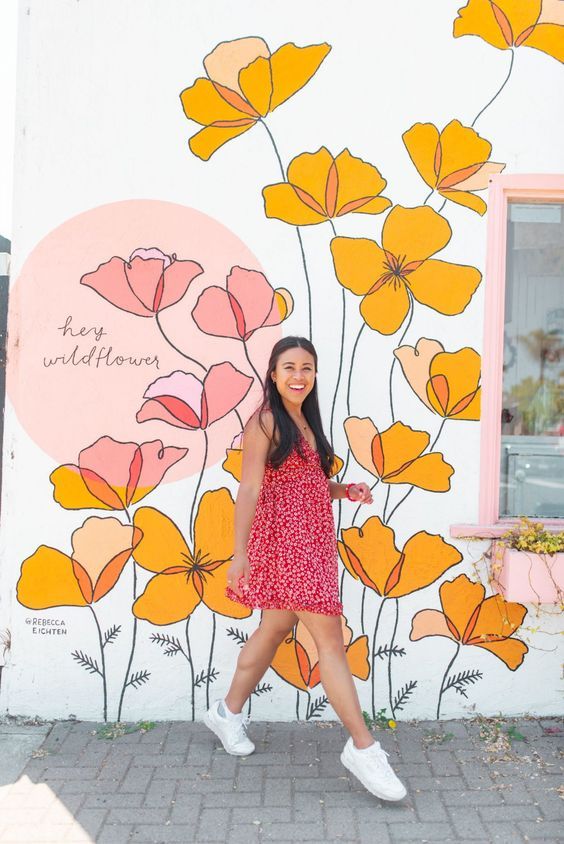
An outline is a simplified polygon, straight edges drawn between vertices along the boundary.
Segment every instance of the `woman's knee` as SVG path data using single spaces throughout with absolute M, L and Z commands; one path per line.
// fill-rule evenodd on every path
M 293 625 L 286 625 L 282 626 L 268 627 L 263 629 L 259 628 L 262 634 L 263 640 L 269 643 L 270 645 L 278 647 L 284 640 L 292 636 Z
M 275 642 L 279 643 L 291 633 L 298 619 L 295 613 L 288 611 L 265 611 L 258 629 L 263 636 Z
M 341 628 L 335 631 L 327 631 L 325 635 L 322 635 L 314 639 L 319 656 L 321 657 L 326 654 L 335 655 L 341 655 L 345 653 L 345 648 Z
M 345 652 L 342 630 L 342 625 L 340 617 L 322 616 L 305 613 L 299 616 L 300 620 L 306 627 L 313 639 L 319 655 L 330 654 L 341 654 Z
M 336 656 L 345 658 L 346 653 L 342 637 L 340 638 L 332 638 L 322 641 L 316 646 L 318 651 L 319 659 L 321 660 L 327 656 L 334 657 Z
M 291 619 L 276 624 L 270 623 L 265 624 L 261 623 L 251 636 L 246 645 L 240 652 L 237 662 L 238 668 L 243 669 L 255 667 L 258 658 L 260 660 L 262 651 L 270 660 L 273 651 L 281 644 L 284 639 L 291 635 L 293 626 Z

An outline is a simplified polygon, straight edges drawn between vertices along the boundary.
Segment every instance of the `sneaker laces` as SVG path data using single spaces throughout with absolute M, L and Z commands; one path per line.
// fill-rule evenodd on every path
M 383 773 L 389 778 L 395 778 L 395 775 L 388 761 L 389 754 L 382 748 L 378 741 L 370 746 L 370 752 L 372 756 L 378 763 Z
M 250 722 L 250 716 L 243 716 L 241 713 L 241 718 L 236 720 L 238 720 L 237 731 L 236 736 L 237 740 L 247 738 L 247 728 Z

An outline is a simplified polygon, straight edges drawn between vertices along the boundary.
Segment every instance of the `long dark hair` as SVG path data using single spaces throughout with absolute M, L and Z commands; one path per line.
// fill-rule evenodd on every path
M 262 418 L 264 412 L 270 410 L 274 418 L 275 447 L 269 461 L 275 468 L 279 468 L 295 447 L 303 457 L 299 431 L 286 410 L 276 385 L 271 376 L 275 369 L 280 355 L 293 348 L 302 348 L 313 356 L 316 373 L 318 366 L 317 354 L 313 345 L 306 337 L 290 336 L 282 339 L 275 344 L 272 350 L 263 387 L 263 399 L 259 412 L 259 422 L 267 434 Z M 319 407 L 317 385 L 315 380 L 313 388 L 303 401 L 302 412 L 314 434 L 321 465 L 327 477 L 331 476 L 331 471 L 335 455 L 332 446 L 324 434 Z

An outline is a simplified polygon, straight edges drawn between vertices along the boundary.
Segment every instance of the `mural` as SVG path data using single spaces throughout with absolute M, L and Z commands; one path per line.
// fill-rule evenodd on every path
M 280 678 L 296 688 L 296 718 L 300 720 L 300 690 L 307 694 L 305 720 L 318 717 L 327 705 L 328 699 L 324 694 L 311 701 L 311 690 L 318 686 L 321 681 L 317 650 L 313 639 L 304 624 L 300 620 L 296 625 L 292 636 L 283 642 L 278 649 L 271 666 Z M 348 625 L 346 618 L 342 616 L 342 627 L 346 656 L 352 675 L 362 680 L 366 680 L 370 672 L 368 637 L 363 635 L 353 640 L 353 631 Z
M 466 575 L 462 574 L 453 580 L 444 582 L 439 589 L 442 612 L 433 609 L 419 611 L 413 618 L 410 638 L 414 641 L 429 636 L 444 636 L 457 642 L 456 650 L 446 670 L 440 687 L 437 709 L 439 719 L 442 696 L 450 687 L 466 697 L 466 686 L 482 678 L 482 673 L 477 670 L 468 670 L 451 677 L 447 677 L 462 645 L 473 645 L 488 650 L 500 659 L 509 668 L 514 671 L 521 665 L 528 650 L 527 644 L 511 636 L 522 623 L 527 612 L 526 608 L 520 604 L 507 602 L 498 595 L 485 598 L 485 590 L 481 583 L 472 582 Z
M 39 611 L 55 607 L 88 607 L 99 646 L 95 654 L 86 653 L 78 636 L 69 656 L 98 682 L 102 718 L 127 718 L 128 693 L 151 688 L 151 672 L 141 663 L 152 642 L 168 660 L 186 660 L 188 692 L 184 717 L 198 718 L 209 704 L 213 683 L 227 684 L 216 664 L 218 637 L 243 646 L 249 634 L 232 623 L 249 618 L 251 611 L 225 597 L 226 573 L 233 551 L 234 496 L 241 473 L 243 426 L 256 404 L 269 350 L 290 317 L 311 337 L 316 324 L 311 292 L 318 283 L 300 228 L 328 224 L 325 254 L 314 256 L 329 268 L 323 280 L 338 292 L 339 355 L 323 414 L 332 438 L 345 444 L 333 470 L 337 481 L 349 481 L 361 468 L 383 492 L 383 505 L 377 503 L 358 527 L 359 511 L 336 503 L 344 640 L 348 662 L 374 719 L 384 706 L 388 717 L 409 716 L 421 682 L 415 675 L 398 687 L 394 677 L 399 659 L 416 666 L 418 642 L 427 637 L 450 639 L 456 647 L 445 670 L 441 649 L 426 670 L 436 686 L 436 718 L 449 689 L 465 698 L 484 675 L 483 667 L 452 669 L 463 644 L 491 652 L 512 672 L 522 666 L 528 645 L 514 637 L 526 617 L 527 607 L 485 594 L 484 586 L 461 571 L 463 553 L 423 523 L 410 525 L 408 539 L 398 514 L 410 495 L 432 503 L 436 494 L 449 495 L 462 455 L 437 450 L 446 423 L 473 423 L 480 419 L 480 355 L 471 345 L 449 350 L 447 341 L 425 336 L 405 342 L 416 312 L 433 312 L 445 321 L 455 320 L 469 305 L 483 278 L 477 266 L 449 259 L 452 245 L 464 252 L 464 237 L 446 217 L 451 207 L 484 216 L 488 208 L 479 193 L 506 164 L 491 161 L 492 143 L 472 128 L 508 84 L 517 48 L 527 45 L 563 62 L 564 22 L 558 5 L 529 0 L 518 7 L 508 0 L 469 0 L 454 21 L 453 37 L 474 36 L 511 55 L 507 78 L 468 126 L 453 117 L 442 129 L 431 122 L 416 122 L 400 138 L 426 189 L 409 207 L 393 200 L 394 188 L 377 167 L 345 148 L 335 156 L 326 146 L 296 154 L 285 166 L 268 117 L 291 97 L 318 96 L 323 89 L 323 67 L 333 56 L 330 44 L 268 46 L 260 36 L 220 42 L 204 59 L 205 74 L 179 94 L 186 119 L 200 127 L 189 139 L 189 151 L 205 163 L 218 153 L 241 165 L 245 140 L 224 146 L 260 124 L 274 155 L 272 182 L 262 188 L 263 209 L 285 245 L 287 225 L 295 230 L 286 248 L 296 248 L 303 270 L 303 291 L 273 286 L 257 264 L 243 266 L 234 255 L 224 276 L 209 272 L 206 257 L 195 249 L 181 257 L 148 241 L 117 257 L 118 245 L 92 264 L 85 260 L 75 284 L 92 299 L 152 326 L 170 355 L 133 395 L 128 424 L 151 431 L 146 442 L 114 440 L 112 426 L 100 427 L 95 441 L 68 456 L 50 475 L 55 503 L 66 510 L 111 510 L 112 516 L 90 515 L 73 531 L 66 551 L 42 544 L 22 562 L 16 597 L 23 607 Z M 286 717 L 317 719 L 326 712 L 315 645 L 301 622 L 278 650 L 268 675 L 248 703 L 285 685 L 295 691 L 295 707 Z M 358 371 L 357 352 L 361 335 L 386 376 L 387 389 L 370 417 L 357 415 L 351 387 Z M 178 497 L 185 505 L 180 519 L 147 504 L 169 480 L 178 480 Z M 129 608 L 104 629 L 97 606 L 115 589 L 122 590 Z M 345 215 L 373 216 L 374 237 L 350 236 L 336 230 Z M 122 646 L 127 664 L 119 693 L 112 699 L 107 686 L 108 662 Z M 420 417 L 408 419 L 398 400 L 400 378 L 419 401 Z M 208 471 L 220 463 L 231 486 L 208 487 Z M 210 636 L 208 649 L 192 633 L 195 616 L 203 617 Z M 181 308 L 181 328 L 173 333 L 163 316 Z M 351 336 L 351 305 L 358 304 L 361 324 L 355 336 Z M 400 598 L 421 601 L 411 618 Z M 397 644 L 401 629 L 409 634 L 409 649 Z M 305 313 L 294 306 L 304 292 Z M 392 636 L 382 633 L 387 615 Z

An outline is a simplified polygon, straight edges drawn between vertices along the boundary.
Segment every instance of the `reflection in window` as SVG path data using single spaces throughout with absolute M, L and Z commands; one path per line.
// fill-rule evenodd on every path
M 500 516 L 564 517 L 564 204 L 534 204 L 510 203 L 508 218 L 503 381 L 500 505 Z

